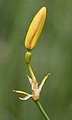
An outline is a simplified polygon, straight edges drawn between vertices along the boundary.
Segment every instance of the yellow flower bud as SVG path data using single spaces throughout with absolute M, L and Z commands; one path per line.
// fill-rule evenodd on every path
M 25 47 L 30 50 L 32 50 L 35 46 L 38 39 L 42 30 L 45 20 L 46 16 L 46 7 L 42 7 L 37 13 L 32 21 L 27 33 L 25 41 Z

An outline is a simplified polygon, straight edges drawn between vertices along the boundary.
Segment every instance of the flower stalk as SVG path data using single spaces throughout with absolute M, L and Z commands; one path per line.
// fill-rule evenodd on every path
M 30 83 L 31 87 L 32 94 L 30 94 L 26 92 L 18 90 L 14 90 L 12 91 L 20 94 L 23 94 L 24 96 L 23 98 L 19 97 L 20 100 L 28 100 L 29 98 L 33 98 L 32 99 L 36 104 L 46 120 L 50 120 L 45 111 L 41 105 L 39 101 L 40 97 L 40 93 L 44 85 L 50 74 L 49 72 L 43 79 L 40 85 L 38 85 L 38 83 L 34 73 L 30 65 L 32 53 L 31 52 L 34 48 L 36 45 L 38 39 L 41 33 L 46 17 L 46 7 L 42 7 L 37 13 L 34 18 L 33 21 L 32 21 L 27 33 L 25 41 L 25 46 L 27 50 L 27 52 L 25 54 L 25 61 L 30 74 L 31 78 L 27 75 L 27 77 Z

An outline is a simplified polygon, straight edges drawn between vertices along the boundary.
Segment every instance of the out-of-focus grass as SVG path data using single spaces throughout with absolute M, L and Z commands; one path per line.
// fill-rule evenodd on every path
M 43 117 L 35 105 L 32 101 L 33 100 L 29 100 L 25 102 L 21 101 L 18 99 L 19 95 L 13 93 L 12 90 L 14 89 L 18 89 L 25 90 L 29 92 L 30 88 L 28 81 L 26 77 L 28 73 L 24 60 L 24 54 L 26 50 L 25 49 L 23 43 L 24 45 L 24 39 L 29 25 L 32 19 L 35 14 L 42 6 L 46 6 L 47 8 L 47 17 L 45 25 L 42 33 L 37 44 L 36 48 L 33 52 L 32 62 L 31 63 L 34 70 L 37 78 L 39 82 L 40 83 L 42 79 L 46 74 L 46 73 L 51 72 L 51 76 L 50 77 L 46 83 L 43 90 L 41 94 L 41 98 L 40 100 L 46 111 L 49 115 L 51 119 L 52 120 L 72 120 L 72 74 L 71 76 L 72 68 L 72 1 L 70 0 L 69 1 L 65 0 L 61 1 L 57 0 L 53 1 L 48 0 L 44 1 L 40 0 L 41 1 L 27 0 L 1 0 L 0 3 L 0 119 L 3 120 L 18 120 L 39 119 L 43 119 Z

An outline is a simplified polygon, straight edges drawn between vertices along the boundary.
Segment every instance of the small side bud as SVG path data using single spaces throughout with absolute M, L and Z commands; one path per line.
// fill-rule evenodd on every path
M 25 56 L 25 60 L 26 64 L 30 64 L 31 56 L 31 52 L 26 52 Z

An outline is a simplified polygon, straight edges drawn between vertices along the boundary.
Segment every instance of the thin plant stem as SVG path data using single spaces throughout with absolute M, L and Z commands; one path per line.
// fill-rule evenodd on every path
M 39 101 L 35 101 L 35 102 L 42 114 L 46 120 L 50 120 L 50 119 L 43 108 Z
M 32 69 L 30 65 L 31 64 L 27 64 L 28 69 L 32 78 L 34 82 L 36 82 L 36 78 Z
M 48 116 L 42 106 L 39 101 L 34 101 L 38 107 L 42 114 L 46 120 L 50 120 Z M 27 64 L 28 69 L 32 78 L 34 82 L 38 82 L 36 80 L 36 78 L 32 69 L 30 65 L 31 64 Z

